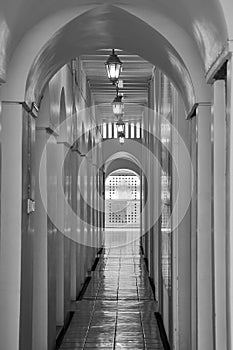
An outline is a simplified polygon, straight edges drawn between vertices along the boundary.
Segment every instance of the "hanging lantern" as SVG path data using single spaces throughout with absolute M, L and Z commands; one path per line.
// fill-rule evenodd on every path
M 118 132 L 118 136 L 119 142 L 120 144 L 124 144 L 125 140 L 125 136 L 124 132 Z
M 114 84 L 116 83 L 119 78 L 120 74 L 122 70 L 122 63 L 119 58 L 115 53 L 115 52 L 113 48 L 112 53 L 107 60 L 105 64 L 106 69 L 108 77 L 112 82 Z
M 121 115 L 123 114 L 124 106 L 123 101 L 122 103 L 122 98 L 123 96 L 118 95 L 118 92 L 117 95 L 113 101 L 112 105 L 113 111 L 113 112 L 116 116 Z
M 120 116 L 116 124 L 117 129 L 118 133 L 125 133 L 125 124 L 121 118 L 121 116 Z

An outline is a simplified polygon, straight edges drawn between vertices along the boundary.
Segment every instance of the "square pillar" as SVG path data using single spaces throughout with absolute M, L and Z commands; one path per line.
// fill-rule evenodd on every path
M 22 231 L 21 227 L 22 221 L 22 147 L 23 113 L 22 105 L 17 104 L 12 105 L 3 105 L 1 116 L 1 188 L 1 222 L 0 245 L 0 330 L 1 348 L 5 350 L 19 350 L 20 309 L 21 268 L 21 261 Z
M 232 123 L 233 117 L 233 58 L 231 53 L 231 57 L 228 62 L 227 67 L 227 107 L 226 130 L 226 196 L 226 251 L 227 257 L 226 261 L 227 275 L 226 281 L 227 281 L 227 334 L 228 332 L 227 343 L 228 349 L 232 349 L 233 343 L 233 233 L 233 167 L 233 127 Z
M 211 104 L 207 103 L 199 104 L 197 111 L 197 140 L 198 144 L 197 155 L 197 350 L 213 350 L 213 279 L 213 259 L 212 252 L 213 240 L 211 226 L 211 205 L 212 197 L 211 193 L 212 189 L 212 172 L 211 157 L 212 153 L 211 136 Z
M 48 220 L 47 213 L 42 200 L 40 186 L 43 186 L 47 191 L 47 151 L 42 165 L 41 162 L 42 155 L 46 144 L 50 136 L 46 129 L 41 127 L 42 128 L 37 128 L 36 135 L 35 153 L 36 175 L 35 197 L 36 205 L 36 210 L 35 214 L 34 227 L 36 234 L 34 238 L 33 277 L 33 311 L 32 334 L 32 350 L 46 349 L 48 346 L 48 229 L 47 222 Z M 39 172 L 40 174 L 40 183 L 39 180 Z
M 171 139 L 172 145 L 172 214 L 171 218 L 172 222 L 172 314 L 172 323 L 170 326 L 172 335 L 170 337 L 174 349 L 181 350 L 191 349 L 191 224 L 191 209 L 190 204 L 192 196 L 192 181 L 191 146 L 191 121 L 185 120 L 185 114 L 183 102 L 177 91 L 173 90 L 173 97 L 174 105 L 172 123 L 172 135 Z
M 213 189 L 213 205 L 212 209 L 213 217 L 212 221 L 214 234 L 214 292 L 215 302 L 214 306 L 215 314 L 215 349 L 227 350 L 227 344 L 226 301 L 226 218 L 226 156 L 225 158 L 226 150 L 226 97 L 225 80 L 219 80 L 214 82 L 213 87 L 213 172 L 214 176 Z

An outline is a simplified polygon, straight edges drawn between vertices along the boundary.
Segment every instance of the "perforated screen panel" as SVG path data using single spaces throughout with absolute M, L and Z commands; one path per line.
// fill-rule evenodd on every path
M 127 226 L 140 227 L 140 180 L 138 176 L 134 175 L 123 174 L 121 175 L 111 175 L 106 179 L 105 188 L 105 205 L 106 221 L 105 223 L 106 227 L 112 227 Z

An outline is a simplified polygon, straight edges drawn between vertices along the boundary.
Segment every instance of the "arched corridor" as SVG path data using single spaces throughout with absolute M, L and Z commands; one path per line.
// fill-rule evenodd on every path
M 0 102 L 0 206 L 0 348 L 7 350 L 100 349 L 128 349 L 233 350 L 233 242 L 232 238 L 233 216 L 233 194 L 232 190 L 233 154 L 232 142 L 233 92 L 232 54 L 233 28 L 231 14 L 233 6 L 229 0 L 183 0 L 156 2 L 148 0 L 100 1 L 63 0 L 40 2 L 35 0 L 1 1 L 0 8 Z M 111 56 L 119 58 L 113 69 L 122 66 L 116 79 L 108 79 L 106 68 Z

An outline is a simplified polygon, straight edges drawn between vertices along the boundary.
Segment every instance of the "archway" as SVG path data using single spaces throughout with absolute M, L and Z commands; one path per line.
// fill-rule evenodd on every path
M 140 245 L 141 210 L 141 178 L 138 174 L 131 170 L 122 168 L 119 168 L 108 175 L 105 181 L 105 247 L 118 247 L 122 245 L 125 246 L 133 242 Z
M 188 70 L 183 60 L 179 54 L 165 38 L 151 27 L 141 20 L 127 12 L 113 6 L 100 6 L 81 15 L 66 25 L 51 38 L 34 61 L 27 80 L 26 93 L 26 100 L 29 104 L 34 101 L 39 105 L 43 90 L 47 83 L 60 67 L 64 64 L 71 58 L 83 53 L 93 52 L 95 50 L 112 47 L 116 47 L 130 51 L 139 55 L 160 68 L 173 82 L 182 96 L 187 114 L 190 113 L 196 101 L 196 88 Z M 78 40 L 71 35 L 77 31 L 79 34 Z M 137 41 L 134 40 L 135 34 L 141 39 Z M 120 20 L 121 26 L 118 25 Z

